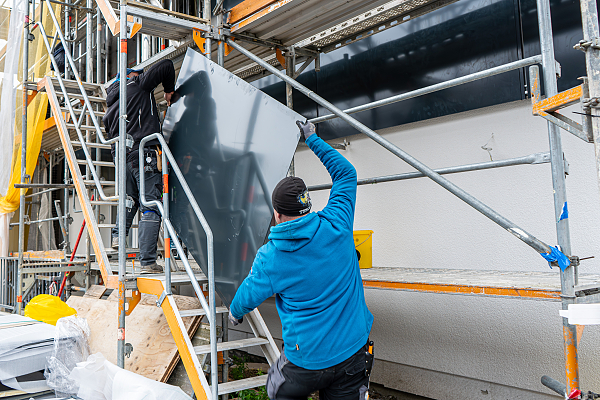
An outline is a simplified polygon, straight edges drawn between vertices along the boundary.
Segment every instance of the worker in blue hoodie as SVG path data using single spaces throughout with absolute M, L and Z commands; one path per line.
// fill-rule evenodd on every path
M 231 304 L 229 319 L 233 325 L 241 324 L 243 316 L 274 294 L 282 325 L 284 352 L 268 372 L 267 391 L 270 399 L 305 399 L 313 392 L 319 390 L 321 400 L 366 399 L 368 384 L 368 348 L 367 343 L 374 318 L 366 306 L 361 276 L 353 239 L 353 226 L 357 186 L 357 174 L 352 164 L 315 134 L 315 125 L 298 121 L 298 125 L 309 147 L 319 158 L 331 176 L 333 184 L 327 206 L 318 213 L 310 212 L 311 204 L 309 193 L 302 179 L 295 177 L 286 177 L 275 187 L 272 196 L 276 225 L 270 229 L 269 242 L 259 249 L 249 274 L 239 288 Z

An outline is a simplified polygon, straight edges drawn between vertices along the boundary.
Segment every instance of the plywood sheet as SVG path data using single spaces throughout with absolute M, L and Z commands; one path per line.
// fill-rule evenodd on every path
M 163 382 L 166 381 L 179 359 L 178 351 L 168 325 L 161 308 L 156 306 L 157 297 L 150 295 L 143 295 L 141 302 L 126 319 L 126 342 L 133 344 L 133 352 L 130 358 L 125 358 L 125 369 L 132 371 L 148 378 Z M 108 300 L 71 296 L 66 303 L 77 310 L 78 316 L 86 318 L 91 330 L 90 346 L 93 353 L 100 352 L 110 361 L 116 364 L 118 315 L 118 305 L 116 295 L 110 295 Z M 195 298 L 180 296 L 175 296 L 176 303 L 180 310 L 193 309 L 201 307 L 199 301 Z M 200 323 L 201 317 L 196 316 L 183 318 L 184 323 L 190 336 L 194 334 Z

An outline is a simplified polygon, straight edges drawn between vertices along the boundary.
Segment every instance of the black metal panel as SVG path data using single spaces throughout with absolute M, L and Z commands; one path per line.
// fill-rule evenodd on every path
M 513 61 L 539 53 L 538 30 L 535 0 L 464 0 L 458 2 L 322 56 L 320 73 L 310 69 L 301 75 L 299 81 L 308 83 L 313 90 L 342 109 L 348 108 L 420 88 Z M 526 98 L 526 71 L 522 69 L 376 109 L 353 115 L 372 129 L 380 129 Z M 581 25 L 578 1 L 552 1 L 556 57 L 563 67 L 563 77 L 559 82 L 559 91 L 577 85 L 576 77 L 586 74 L 582 55 L 571 48 L 581 37 Z M 318 124 L 319 135 L 327 139 L 355 134 L 356 130 L 338 120 Z M 294 93 L 294 109 L 309 118 L 330 113 L 310 101 L 305 100 L 301 94 Z M 284 101 L 285 85 L 271 76 L 252 83 L 275 98 Z
M 286 174 L 298 142 L 300 135 L 295 123 L 301 116 L 193 50 L 188 49 L 177 82 L 176 91 L 183 96 L 167 111 L 163 129 L 170 148 L 213 232 L 215 275 L 218 293 L 223 301 L 229 305 L 239 285 L 248 274 L 258 248 L 263 244 L 272 215 L 270 196 L 275 186 Z M 182 239 L 203 271 L 207 274 L 207 257 L 206 236 L 174 174 L 170 174 L 170 202 L 172 219 Z

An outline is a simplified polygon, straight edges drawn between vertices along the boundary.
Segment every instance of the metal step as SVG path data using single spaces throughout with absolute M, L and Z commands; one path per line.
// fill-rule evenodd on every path
M 87 91 L 95 91 L 100 90 L 102 85 L 98 84 L 82 82 L 83 87 Z M 64 86 L 68 89 L 79 89 L 79 85 L 78 85 L 77 81 L 73 80 L 63 79 Z M 53 84 L 57 90 L 57 94 L 62 94 L 58 79 L 53 77 L 48 77 Z
M 104 181 L 100 180 L 101 186 L 115 186 L 115 181 Z M 84 183 L 89 186 L 95 186 L 95 181 L 91 180 L 84 180 Z
M 266 385 L 268 374 L 258 376 L 239 380 L 218 384 L 218 393 L 219 395 L 223 394 L 234 393 L 242 390 L 254 388 Z
M 105 114 L 105 112 L 103 111 L 94 111 L 94 114 L 98 117 L 103 117 Z M 62 107 L 59 109 L 63 112 L 68 113 L 70 112 L 68 108 L 64 107 Z M 82 114 L 80 113 L 84 110 L 80 109 L 74 109 L 75 113 L 78 114 Z M 88 112 L 87 108 L 85 108 L 85 111 Z
M 204 309 L 192 309 L 188 310 L 180 310 L 180 313 L 179 311 L 181 317 L 200 316 L 206 315 Z M 227 307 L 221 306 L 220 307 L 216 307 L 216 314 L 221 314 L 228 313 L 229 311 Z
M 118 202 L 117 200 L 113 201 L 94 200 L 91 200 L 90 203 L 92 205 L 103 205 L 114 206 L 118 206 Z
M 94 131 L 95 133 L 96 129 L 95 126 L 84 125 L 80 125 L 82 126 L 79 126 L 79 129 L 83 131 Z M 70 123 L 66 123 L 65 126 L 69 129 L 75 129 L 75 124 Z M 101 132 L 106 133 L 105 128 L 102 127 L 100 128 Z
M 106 144 L 91 142 L 85 142 L 86 146 L 92 148 L 108 149 L 108 150 L 112 149 L 110 144 Z M 75 147 L 82 147 L 82 146 L 81 142 L 77 141 L 71 141 L 71 144 Z
M 100 229 L 104 229 L 111 228 L 111 229 L 117 225 L 115 224 L 97 224 L 98 228 Z M 131 226 L 132 230 L 133 228 L 137 228 L 139 227 L 138 224 L 132 224 Z
M 88 98 L 93 104 L 93 102 L 100 103 L 106 103 L 106 99 L 100 97 L 88 96 Z M 70 99 L 75 99 L 84 100 L 84 96 L 80 94 L 71 93 L 67 93 Z M 57 93 L 58 97 L 62 94 Z
M 113 162 L 101 161 L 92 161 L 92 164 L 97 166 L 108 167 L 112 167 L 114 168 L 115 166 Z M 77 162 L 77 163 L 82 165 L 86 165 L 88 164 L 87 160 L 78 159 Z
M 222 351 L 238 349 L 247 347 L 258 346 L 265 344 L 269 344 L 268 339 L 264 338 L 247 338 L 249 339 L 234 340 L 236 341 L 221 342 L 217 344 L 217 350 Z M 201 346 L 195 346 L 194 350 L 196 354 L 207 354 L 211 352 L 211 345 L 203 345 Z

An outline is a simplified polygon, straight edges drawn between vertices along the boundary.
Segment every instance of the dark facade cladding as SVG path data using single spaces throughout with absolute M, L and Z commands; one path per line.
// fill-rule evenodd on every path
M 451 5 L 401 24 L 348 46 L 321 55 L 321 70 L 317 73 L 311 65 L 297 80 L 340 108 L 345 109 L 410 91 L 514 61 L 540 53 L 536 4 L 535 0 L 461 0 Z M 353 115 L 374 130 L 528 98 L 528 72 L 521 69 Z M 584 54 L 571 47 L 583 38 L 579 2 L 572 0 L 551 0 L 552 18 L 556 59 L 562 65 L 562 76 L 558 81 L 559 92 L 582 83 L 577 78 L 585 75 Z M 328 139 L 356 134 L 355 130 L 342 121 L 336 119 L 318 124 L 318 133 L 322 138 Z M 330 113 L 295 90 L 293 99 L 295 110 L 308 118 Z M 285 84 L 270 75 L 252 83 L 271 96 L 285 103 Z M 228 8 L 240 2 L 225 2 Z

